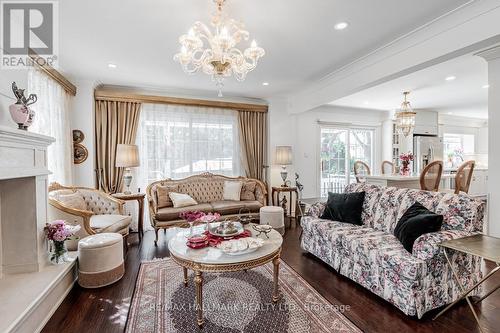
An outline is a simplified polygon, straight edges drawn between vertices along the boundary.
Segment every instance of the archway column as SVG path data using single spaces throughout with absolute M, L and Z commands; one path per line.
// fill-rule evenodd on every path
M 500 172 L 498 167 L 500 166 L 500 73 L 500 45 L 498 45 L 476 54 L 485 59 L 488 64 L 488 82 L 489 86 L 488 99 L 488 163 L 489 167 L 488 178 L 488 205 L 489 209 L 488 224 L 488 234 L 496 237 L 500 237 Z

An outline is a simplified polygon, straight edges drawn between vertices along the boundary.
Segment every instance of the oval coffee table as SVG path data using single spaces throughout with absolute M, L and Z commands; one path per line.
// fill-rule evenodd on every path
M 194 279 L 196 299 L 197 323 L 200 327 L 204 325 L 203 313 L 202 288 L 204 272 L 211 272 L 216 273 L 242 271 L 260 266 L 272 261 L 274 270 L 273 273 L 273 289 L 272 300 L 275 304 L 279 299 L 278 286 L 279 262 L 283 238 L 277 231 L 273 230 L 268 234 L 269 238 L 264 235 L 258 237 L 264 240 L 264 245 L 255 251 L 250 253 L 239 255 L 229 255 L 214 247 L 208 247 L 201 249 L 190 249 L 186 244 L 186 231 L 181 231 L 169 241 L 168 246 L 171 258 L 183 268 L 184 280 L 184 285 L 188 286 L 187 269 L 193 270 L 195 275 Z M 252 237 L 256 237 L 256 233 L 249 224 L 244 228 L 252 232 Z M 206 226 L 199 226 L 194 229 L 198 232 L 202 232 Z

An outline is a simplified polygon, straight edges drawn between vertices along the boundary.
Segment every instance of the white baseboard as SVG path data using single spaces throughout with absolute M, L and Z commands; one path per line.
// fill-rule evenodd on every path
M 46 316 L 44 320 L 40 323 L 39 327 L 35 330 L 36 333 L 40 332 L 45 326 L 52 316 L 56 311 L 62 303 L 66 297 L 72 289 L 77 279 L 77 278 L 76 274 L 75 277 L 72 282 L 67 288 L 63 294 L 59 296 L 59 300 L 52 306 L 52 308 Z

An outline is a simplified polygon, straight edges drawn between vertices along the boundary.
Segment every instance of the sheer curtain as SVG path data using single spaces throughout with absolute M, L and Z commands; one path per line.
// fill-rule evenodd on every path
M 141 164 L 137 171 L 137 185 L 144 190 L 152 181 L 168 178 L 183 178 L 187 176 L 204 172 L 211 172 L 231 176 L 237 176 L 241 174 L 240 146 L 238 136 L 238 115 L 236 111 L 223 109 L 162 104 L 143 104 L 136 142 L 139 148 Z
M 63 89 L 61 85 L 42 72 L 34 69 L 29 71 L 28 78 L 28 87 L 27 92 L 37 94 L 38 99 L 37 103 L 32 106 L 35 111 L 34 123 L 29 130 L 38 133 L 53 137 L 57 140 L 48 147 L 48 168 L 52 173 L 49 177 L 49 183 L 55 181 L 67 185 L 72 185 L 72 172 L 73 158 L 72 137 L 69 120 L 70 104 L 70 100 L 71 96 Z

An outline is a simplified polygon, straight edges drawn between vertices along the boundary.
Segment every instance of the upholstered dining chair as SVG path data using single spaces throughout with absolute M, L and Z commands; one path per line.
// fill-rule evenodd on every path
M 395 167 L 393 163 L 385 160 L 385 161 L 382 162 L 381 169 L 382 174 L 395 174 Z
M 439 190 L 439 186 L 440 184 L 443 167 L 443 161 L 433 161 L 426 166 L 420 175 L 420 185 L 422 190 L 431 191 L 435 192 Z
M 123 207 L 124 201 L 115 198 L 105 192 L 94 189 L 82 187 L 69 187 L 63 186 L 57 183 L 52 183 L 49 187 L 49 200 L 48 215 L 49 221 L 61 219 L 72 225 L 80 225 L 81 229 L 76 235 L 80 239 L 89 235 L 100 233 L 118 233 L 125 237 L 129 234 L 129 227 L 132 220 L 130 216 L 124 215 Z M 67 241 L 68 250 L 76 250 L 78 241 Z
M 461 192 L 468 193 L 475 165 L 475 160 L 470 160 L 465 162 L 458 167 L 457 172 L 455 176 L 455 189 L 453 193 L 458 194 Z
M 364 182 L 365 180 L 364 176 L 369 175 L 371 174 L 370 169 L 370 167 L 364 162 L 359 160 L 354 162 L 354 166 L 353 166 L 355 178 L 356 178 L 357 183 Z

